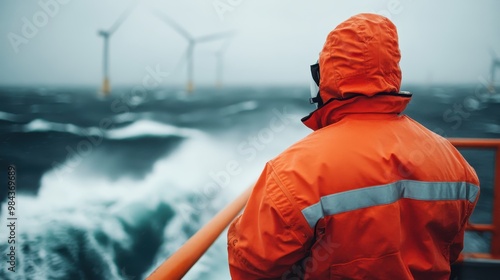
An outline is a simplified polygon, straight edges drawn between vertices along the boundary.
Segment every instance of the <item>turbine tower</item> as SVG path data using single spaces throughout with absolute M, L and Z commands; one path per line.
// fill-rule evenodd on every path
M 186 88 L 187 92 L 191 93 L 194 89 L 193 77 L 194 71 L 194 49 L 197 43 L 201 43 L 205 42 L 218 40 L 232 35 L 234 33 L 232 31 L 217 33 L 199 37 L 194 37 L 177 23 L 165 14 L 155 10 L 152 10 L 153 13 L 183 37 L 185 38 L 188 44 L 185 54 L 181 58 L 181 63 L 185 58 L 187 65 L 187 81 Z
M 228 37 L 219 50 L 215 52 L 216 62 L 216 87 L 220 88 L 221 86 L 222 88 L 223 70 L 224 65 L 223 62 L 223 57 L 231 41 Z
M 103 62 L 103 82 L 101 90 L 102 94 L 107 97 L 111 91 L 110 83 L 109 78 L 109 40 L 111 36 L 112 36 L 128 17 L 136 6 L 139 1 L 135 0 L 132 5 L 129 6 L 119 17 L 111 27 L 110 29 L 106 30 L 99 30 L 98 35 L 103 37 L 104 41 Z
M 498 58 L 493 50 L 491 50 L 492 59 L 490 73 L 490 83 L 489 90 L 492 94 L 494 91 L 494 81 L 497 68 L 500 68 L 500 59 Z

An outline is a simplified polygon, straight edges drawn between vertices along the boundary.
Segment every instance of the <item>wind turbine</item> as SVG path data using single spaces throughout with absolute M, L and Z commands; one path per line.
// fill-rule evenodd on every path
M 186 89 L 190 94 L 194 89 L 193 79 L 194 65 L 194 49 L 197 43 L 200 43 L 217 40 L 227 37 L 234 33 L 232 31 L 217 33 L 199 37 L 194 37 L 177 23 L 165 14 L 155 10 L 152 10 L 153 13 L 168 25 L 174 29 L 178 33 L 187 40 L 188 44 L 185 54 L 181 57 L 181 61 L 185 59 L 187 60 L 187 82 Z
M 491 67 L 490 72 L 490 84 L 489 91 L 493 93 L 494 91 L 494 81 L 497 67 L 498 68 L 500 68 L 500 60 L 496 55 L 496 53 L 492 50 L 490 50 L 492 57 Z
M 111 91 L 109 79 L 109 40 L 111 36 L 112 36 L 128 17 L 131 13 L 139 1 L 137 0 L 125 10 L 108 30 L 99 30 L 98 35 L 103 37 L 104 41 L 103 62 L 103 82 L 101 90 L 102 94 L 107 97 Z
M 220 88 L 221 86 L 222 88 L 223 68 L 223 57 L 231 41 L 228 37 L 219 50 L 215 52 L 216 62 L 216 87 Z

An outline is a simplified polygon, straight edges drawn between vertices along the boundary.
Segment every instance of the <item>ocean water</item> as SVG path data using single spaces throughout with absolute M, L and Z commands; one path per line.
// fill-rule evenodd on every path
M 0 279 L 143 279 L 150 273 L 225 205 L 253 183 L 267 161 L 310 132 L 299 120 L 314 109 L 308 102 L 308 89 L 292 87 L 259 87 L 201 88 L 190 94 L 178 89 L 170 88 L 139 94 L 131 88 L 118 88 L 107 98 L 100 97 L 94 88 L 4 87 L 0 89 L 0 154 L 2 181 L 0 181 L 1 221 L 7 225 L 7 167 L 10 163 L 16 167 L 16 272 L 9 271 L 6 253 L 9 248 L 7 226 L 2 226 L 0 232 L 0 251 L 4 257 L 0 263 Z M 461 86 L 408 86 L 404 88 L 415 94 L 405 113 L 441 135 L 448 137 L 477 137 L 498 138 L 500 134 L 500 98 L 489 93 L 483 85 Z M 493 167 L 494 155 L 491 151 L 463 150 L 464 154 L 479 174 L 482 185 L 481 197 L 472 220 L 486 223 L 491 221 Z M 229 279 L 224 233 L 184 279 Z M 467 233 L 465 250 L 486 252 L 489 245 L 489 236 Z

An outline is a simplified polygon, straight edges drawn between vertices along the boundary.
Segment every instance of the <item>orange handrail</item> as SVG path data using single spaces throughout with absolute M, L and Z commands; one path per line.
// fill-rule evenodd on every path
M 158 267 L 146 280 L 181 279 L 215 241 L 218 237 L 244 207 L 250 195 L 253 185 L 242 194 L 235 200 L 220 212 L 194 235 L 177 251 Z M 485 253 L 465 253 L 461 255 L 460 260 L 472 258 L 500 259 L 500 139 L 479 139 L 449 138 L 450 142 L 457 148 L 471 148 L 492 149 L 496 149 L 495 164 L 494 195 L 493 212 L 493 220 L 492 224 L 468 224 L 466 230 L 482 232 L 492 232 L 491 250 L 489 254 Z
M 195 234 L 178 250 L 157 268 L 151 275 L 147 277 L 147 280 L 158 280 L 169 279 L 167 280 L 181 279 L 216 240 L 224 230 L 245 206 L 252 189 L 253 185 L 222 210 Z
M 453 138 L 450 141 L 456 148 L 471 148 L 492 149 L 496 149 L 494 173 L 493 199 L 492 220 L 492 224 L 468 224 L 466 230 L 480 232 L 491 232 L 492 234 L 490 249 L 490 253 L 463 253 L 460 258 L 460 260 L 477 258 L 486 259 L 500 259 L 500 139 L 475 139 Z

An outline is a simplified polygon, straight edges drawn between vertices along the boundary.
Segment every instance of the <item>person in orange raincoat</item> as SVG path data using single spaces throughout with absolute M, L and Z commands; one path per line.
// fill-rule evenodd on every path
M 228 231 L 228 248 L 230 272 L 233 279 L 447 279 L 450 275 L 450 264 L 456 261 L 463 247 L 464 229 L 479 197 L 479 180 L 474 170 L 449 142 L 402 113 L 413 95 L 407 92 L 400 92 L 401 76 L 397 30 L 393 23 L 383 16 L 372 14 L 359 14 L 338 25 L 328 36 L 319 57 L 319 63 L 310 67 L 320 92 L 311 100 L 318 103 L 318 108 L 302 120 L 313 132 L 269 162 L 257 182 L 242 215 L 233 221 Z

